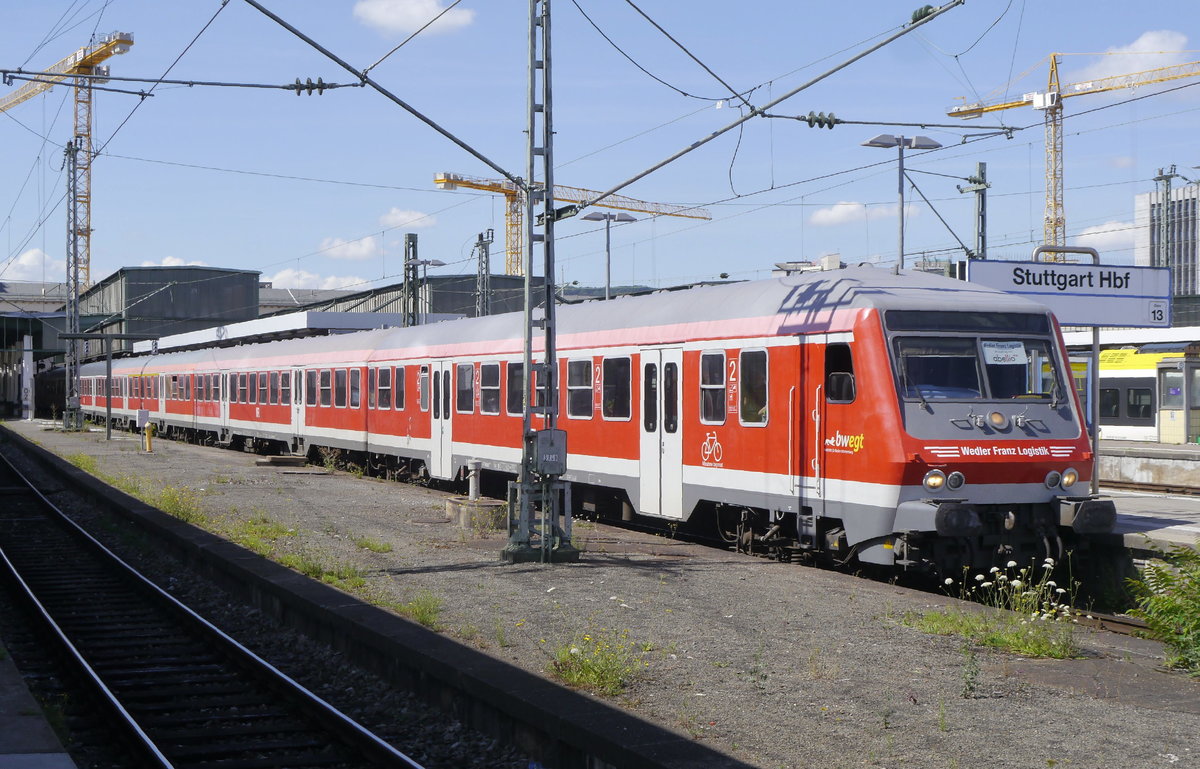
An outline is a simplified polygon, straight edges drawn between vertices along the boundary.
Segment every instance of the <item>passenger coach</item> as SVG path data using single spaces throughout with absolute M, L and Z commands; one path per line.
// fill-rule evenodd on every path
M 1112 529 L 1113 505 L 1085 495 L 1093 460 L 1066 364 L 1057 323 L 1044 307 L 1015 296 L 926 274 L 856 268 L 562 306 L 558 313 L 558 426 L 568 432 L 568 479 L 580 507 L 602 513 L 628 512 L 730 532 L 788 558 L 799 551 L 834 560 L 956 572 L 963 566 L 985 567 L 997 560 L 1061 557 L 1065 539 Z M 521 462 L 522 315 L 510 314 L 415 327 L 133 357 L 113 362 L 112 414 L 126 424 L 143 408 L 162 431 L 197 440 L 307 452 L 342 450 L 375 470 L 440 479 L 460 478 L 468 461 L 478 459 L 488 471 L 515 474 Z M 94 418 L 105 417 L 103 365 L 84 366 L 83 408 Z

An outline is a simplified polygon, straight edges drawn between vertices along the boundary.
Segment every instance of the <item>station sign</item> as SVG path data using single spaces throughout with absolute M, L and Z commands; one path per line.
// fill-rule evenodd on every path
M 979 260 L 968 262 L 968 281 L 1033 299 L 1048 306 L 1063 325 L 1076 326 L 1167 327 L 1171 325 L 1172 276 L 1169 268 L 1120 265 L 1089 265 L 1060 262 L 1025 262 Z

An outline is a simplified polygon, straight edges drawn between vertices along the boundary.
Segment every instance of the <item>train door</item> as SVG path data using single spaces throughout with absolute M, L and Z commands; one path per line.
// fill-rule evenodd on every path
M 453 366 L 449 361 L 435 361 L 430 364 L 432 387 L 429 470 L 432 477 L 441 478 L 449 478 L 453 472 L 452 440 L 453 388 L 452 372 Z
M 294 447 L 298 448 L 305 433 L 305 411 L 304 374 L 302 368 L 293 368 L 289 374 L 292 378 L 291 387 L 291 419 L 293 442 Z M 283 376 L 288 376 L 288 372 L 284 372 Z
M 681 405 L 682 348 L 645 349 L 641 355 L 642 373 L 642 426 L 640 444 L 640 500 L 638 506 L 640 513 L 673 518 L 683 518 L 683 503 Z
M 858 436 L 841 434 L 830 418 L 829 403 L 837 409 L 854 400 L 855 383 L 849 343 L 852 337 L 850 333 L 813 334 L 802 338 L 802 362 L 801 381 L 803 406 L 798 424 L 801 465 L 799 469 L 801 505 L 811 508 L 812 515 L 825 515 L 827 501 L 830 449 L 841 454 L 854 444 Z

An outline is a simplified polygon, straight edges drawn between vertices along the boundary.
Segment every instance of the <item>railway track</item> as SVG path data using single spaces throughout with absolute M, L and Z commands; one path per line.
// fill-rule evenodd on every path
M 1133 491 L 1162 494 L 1170 494 L 1194 496 L 1200 495 L 1200 488 L 1196 487 L 1170 484 L 1162 484 L 1125 481 L 1101 481 L 1102 490 L 1106 488 L 1114 490 Z
M 0 571 L 47 639 L 83 689 L 92 720 L 122 744 L 119 750 L 139 766 L 192 768 L 315 767 L 354 769 L 361 767 L 420 767 L 417 763 L 302 687 L 141 576 L 70 520 L 31 485 L 5 458 L 0 461 Z

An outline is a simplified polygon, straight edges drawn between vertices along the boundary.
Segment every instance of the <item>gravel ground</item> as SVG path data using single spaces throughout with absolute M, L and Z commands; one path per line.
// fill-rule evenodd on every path
M 576 536 L 584 556 L 576 565 L 505 565 L 498 558 L 504 539 L 497 533 L 464 531 L 445 520 L 446 493 L 307 468 L 293 470 L 256 466 L 252 455 L 156 440 L 154 454 L 141 453 L 136 438 L 48 432 L 35 424 L 12 422 L 9 426 L 61 455 L 94 455 L 104 471 L 197 490 L 206 513 L 231 520 L 267 517 L 292 530 L 273 542 L 276 549 L 358 566 L 366 573 L 370 594 L 402 604 L 433 595 L 442 602 L 438 622 L 444 633 L 520 667 L 544 674 L 554 649 L 586 635 L 634 645 L 644 664 L 641 674 L 613 702 L 643 717 L 760 767 L 1200 767 L 1200 683 L 1158 668 L 1162 650 L 1156 643 L 1080 629 L 1085 658 L 1042 662 L 966 646 L 956 638 L 927 635 L 902 624 L 903 615 L 954 602 L 949 599 L 827 571 L 766 561 L 582 522 Z M 381 554 L 358 545 L 367 540 L 392 546 Z

